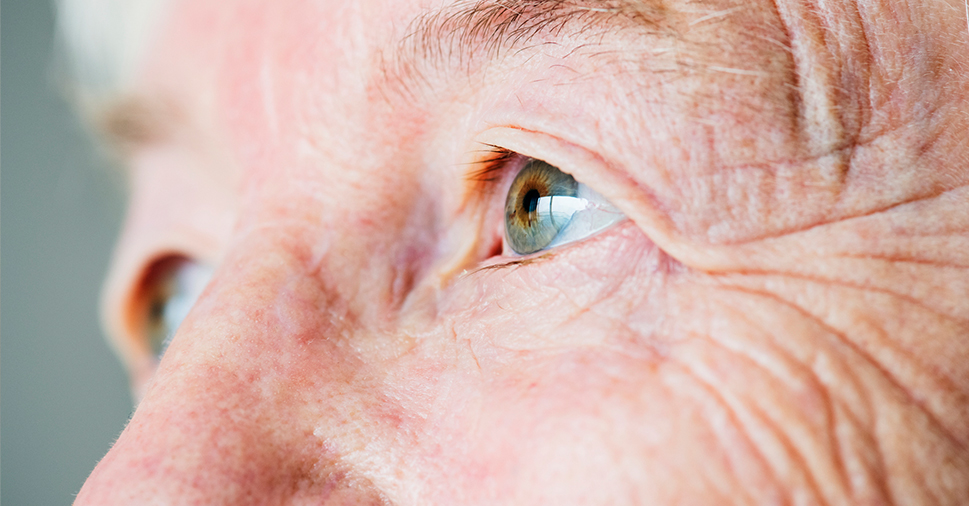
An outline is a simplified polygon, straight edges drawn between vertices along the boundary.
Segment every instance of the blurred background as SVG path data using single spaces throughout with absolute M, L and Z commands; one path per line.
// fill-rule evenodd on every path
M 70 504 L 88 474 L 120 433 L 132 409 L 124 372 L 102 339 L 97 320 L 98 292 L 120 223 L 123 204 L 122 186 L 105 161 L 95 153 L 60 93 L 53 69 L 54 6 L 52 0 L 0 0 L 0 210 L 0 435 L 0 501 L 8 506 Z

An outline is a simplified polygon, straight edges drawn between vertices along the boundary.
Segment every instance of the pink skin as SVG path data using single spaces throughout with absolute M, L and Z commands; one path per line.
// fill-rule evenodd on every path
M 394 66 L 411 19 L 440 2 L 415 1 L 223 2 L 186 0 L 175 3 L 134 89 L 137 96 L 166 107 L 169 126 L 131 153 L 133 204 L 107 291 L 107 323 L 142 400 L 128 427 L 85 484 L 75 504 L 820 504 L 958 504 L 969 496 L 969 46 L 961 3 L 833 3 L 669 3 L 658 28 L 591 31 L 558 40 L 549 35 L 492 61 Z M 501 248 L 502 211 L 510 170 L 491 188 L 469 179 L 483 142 L 547 161 L 609 198 L 630 220 L 516 266 Z M 140 333 L 139 277 L 152 261 L 174 252 L 218 265 L 213 279 L 156 370 Z M 423 76 L 401 92 L 402 81 Z

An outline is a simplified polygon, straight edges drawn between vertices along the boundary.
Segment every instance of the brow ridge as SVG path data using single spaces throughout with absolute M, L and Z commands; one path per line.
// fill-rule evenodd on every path
M 414 18 L 389 55 L 382 57 L 381 68 L 386 79 L 413 95 L 412 84 L 428 82 L 428 73 L 459 68 L 470 74 L 478 63 L 498 60 L 504 55 L 531 45 L 539 45 L 566 35 L 572 37 L 590 34 L 593 30 L 610 31 L 632 28 L 654 32 L 663 30 L 667 12 L 660 0 L 459 0 L 442 8 L 427 11 Z

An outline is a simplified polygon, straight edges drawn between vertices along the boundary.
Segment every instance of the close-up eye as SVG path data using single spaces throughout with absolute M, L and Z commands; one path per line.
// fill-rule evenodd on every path
M 512 182 L 506 198 L 504 217 L 506 247 L 520 255 L 527 255 L 587 238 L 625 219 L 625 215 L 602 196 L 586 185 L 575 180 L 572 176 L 541 160 L 533 159 L 528 161 Z
M 161 358 L 179 326 L 209 281 L 212 275 L 212 268 L 181 256 L 165 258 L 154 263 L 149 269 L 144 279 L 141 308 L 138 310 L 142 335 L 151 351 L 157 359 Z

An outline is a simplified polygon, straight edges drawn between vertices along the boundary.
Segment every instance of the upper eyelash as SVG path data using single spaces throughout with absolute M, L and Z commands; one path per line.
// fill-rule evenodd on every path
M 467 176 L 467 180 L 479 183 L 490 184 L 501 180 L 501 174 L 510 161 L 514 159 L 518 155 L 514 152 L 498 146 L 489 144 L 484 144 L 488 149 L 481 151 L 488 154 L 483 159 L 473 162 L 472 165 L 478 165 L 478 168 L 469 172 Z
M 517 160 L 526 160 L 530 158 L 505 148 L 492 144 L 482 143 L 486 149 L 479 150 L 484 156 L 480 159 L 466 165 L 478 166 L 467 174 L 466 180 L 474 183 L 479 194 L 490 193 L 501 181 L 506 180 L 506 170 Z M 553 252 L 545 252 L 528 258 L 512 259 L 504 262 L 476 268 L 466 272 L 461 276 L 469 276 L 485 272 L 512 269 L 551 258 L 556 254 Z

